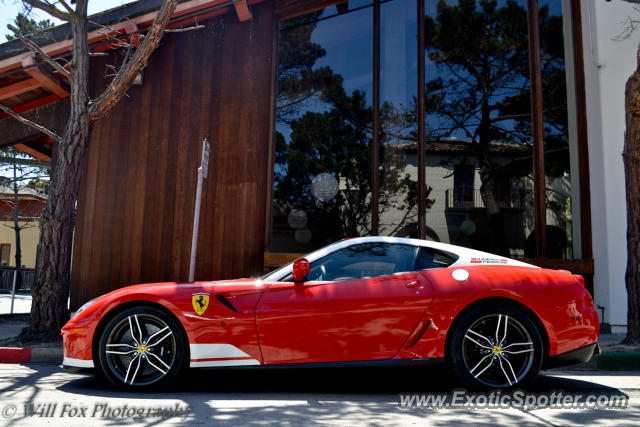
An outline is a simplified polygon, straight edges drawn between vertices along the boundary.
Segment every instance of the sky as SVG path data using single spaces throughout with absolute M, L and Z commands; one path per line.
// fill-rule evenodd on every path
M 7 28 L 8 24 L 12 23 L 17 14 L 22 11 L 22 1 L 18 0 L 0 0 L 0 43 L 4 43 L 6 39 L 5 35 L 10 32 Z M 136 0 L 89 0 L 88 7 L 88 11 L 89 15 L 126 4 Z M 38 10 L 34 10 L 35 15 L 32 17 L 37 21 L 49 19 L 56 25 L 62 24 L 62 22 L 52 17 L 46 13 Z

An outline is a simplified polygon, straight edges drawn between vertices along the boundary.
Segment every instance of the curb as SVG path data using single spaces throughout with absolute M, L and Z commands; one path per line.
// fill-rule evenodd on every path
M 636 371 L 640 370 L 640 352 L 604 352 L 596 357 L 596 364 L 598 369 L 605 370 L 617 370 Z
M 57 346 L 55 347 L 39 347 L 31 348 L 9 347 L 0 347 L 0 363 L 10 363 L 14 364 L 19 363 L 46 363 L 61 364 L 63 357 L 63 351 L 62 347 Z

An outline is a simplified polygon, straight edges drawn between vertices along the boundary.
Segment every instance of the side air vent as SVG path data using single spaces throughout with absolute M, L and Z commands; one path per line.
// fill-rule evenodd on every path
M 231 304 L 227 298 L 222 295 L 218 294 L 217 293 L 216 297 L 220 302 L 232 311 L 234 312 L 238 312 L 238 310 Z
M 422 337 L 431 325 L 431 321 L 430 321 L 426 323 L 426 324 L 419 332 L 416 336 L 416 337 L 405 347 L 410 348 L 417 344 L 418 342 Z

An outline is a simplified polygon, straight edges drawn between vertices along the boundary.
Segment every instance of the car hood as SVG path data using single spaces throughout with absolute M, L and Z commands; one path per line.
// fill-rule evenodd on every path
M 226 292 L 253 292 L 265 289 L 272 282 L 267 282 L 260 279 L 243 278 L 241 279 L 214 281 L 184 282 L 168 282 L 150 283 L 127 286 L 113 291 L 109 294 L 123 292 L 137 292 L 141 291 L 150 292 L 159 292 L 164 294 L 169 289 L 174 290 L 185 290 L 206 288 L 213 291 Z
M 263 292 L 271 283 L 258 279 L 246 279 L 199 282 L 168 282 L 137 284 L 116 289 L 93 300 L 88 304 L 71 319 L 71 323 L 89 321 L 93 318 L 99 317 L 117 305 L 133 301 L 146 301 L 155 302 L 176 312 L 183 311 L 191 305 L 192 294 L 201 293 L 222 294 L 228 297 L 236 297 L 249 296 L 253 294 L 257 295 Z M 184 306 L 182 309 L 178 306 L 181 301 Z

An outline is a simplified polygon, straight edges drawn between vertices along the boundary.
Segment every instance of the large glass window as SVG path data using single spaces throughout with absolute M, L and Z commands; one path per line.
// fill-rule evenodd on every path
M 280 31 L 271 251 L 304 253 L 342 238 L 372 234 L 426 238 L 522 259 L 544 255 L 550 258 L 572 258 L 580 255 L 578 204 L 577 143 L 573 92 L 566 81 L 573 71 L 571 58 L 565 56 L 572 46 L 566 0 L 539 0 L 537 15 L 541 66 L 533 75 L 542 80 L 542 108 L 532 113 L 529 24 L 534 22 L 526 0 L 363 0 L 346 2 L 281 22 Z M 539 145 L 544 145 L 544 173 L 533 173 Z M 533 127 L 541 114 L 544 133 L 534 140 Z M 537 185 L 545 190 L 544 210 L 534 191 Z M 536 237 L 538 232 L 546 236 L 546 255 Z M 537 223 L 547 219 L 542 231 L 536 231 Z M 418 8 L 424 8 L 424 16 L 418 17 Z M 424 46 L 417 44 L 424 34 Z M 424 117 L 418 110 L 424 104 Z M 417 141 L 422 131 L 425 140 Z
M 279 37 L 279 56 L 274 175 L 272 250 L 284 252 L 306 252 L 343 238 L 366 235 L 371 232 L 372 175 L 371 154 L 372 127 L 373 53 L 373 15 L 370 1 L 350 1 L 347 6 L 329 7 L 317 12 L 281 22 Z
M 403 237 L 418 237 L 418 200 L 417 167 L 414 157 L 406 157 L 406 150 L 415 144 L 417 133 L 416 108 L 417 90 L 417 29 L 416 0 L 394 0 L 380 4 L 380 151 L 379 234 Z
M 534 219 L 531 109 L 527 6 L 525 0 L 502 2 L 436 2 L 427 0 L 425 6 L 425 77 L 426 115 L 425 119 L 426 143 L 426 183 L 434 188 L 432 195 L 434 201 L 426 212 L 427 234 L 437 240 L 514 257 L 524 257 L 527 238 L 532 232 Z

